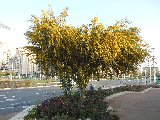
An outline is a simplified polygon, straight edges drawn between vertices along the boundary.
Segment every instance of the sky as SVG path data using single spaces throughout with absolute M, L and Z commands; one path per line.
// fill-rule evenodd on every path
M 24 46 L 28 43 L 24 35 L 24 34 L 28 29 L 31 24 L 29 21 L 31 19 L 31 15 L 36 15 L 38 18 L 40 15 L 42 10 L 47 10 L 49 5 L 51 6 L 55 13 L 55 15 L 59 15 L 65 7 L 69 7 L 69 15 L 67 18 L 67 23 L 75 26 L 79 26 L 83 24 L 89 24 L 94 17 L 98 17 L 100 22 L 101 22 L 107 26 L 109 25 L 113 25 L 116 21 L 121 20 L 125 18 L 132 22 L 131 26 L 135 26 L 141 29 L 141 35 L 144 41 L 145 41 L 152 47 L 150 48 L 155 48 L 154 52 L 150 53 L 156 57 L 157 66 L 160 67 L 160 29 L 160 0 L 0 0 L 0 23 L 4 24 L 10 27 L 10 30 L 5 29 L 0 27 L 0 42 L 6 43 L 8 46 L 8 48 L 14 48 Z M 2 49 L 0 49 L 1 54 Z

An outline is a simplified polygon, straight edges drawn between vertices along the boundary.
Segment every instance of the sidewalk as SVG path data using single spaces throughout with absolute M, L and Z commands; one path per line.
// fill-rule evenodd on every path
M 120 118 L 120 120 L 160 120 L 160 88 L 152 88 L 152 89 L 148 91 L 143 93 L 144 92 L 137 93 L 139 92 L 126 92 L 125 94 L 121 94 L 121 95 L 108 100 L 106 98 L 106 100 L 113 109 L 113 110 L 117 112 Z

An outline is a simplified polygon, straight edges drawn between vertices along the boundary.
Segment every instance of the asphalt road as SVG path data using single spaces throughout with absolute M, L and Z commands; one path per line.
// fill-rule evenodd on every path
M 18 89 L 4 90 L 0 90 L 0 115 L 5 115 L 13 113 L 22 111 L 23 110 L 28 106 L 38 104 L 45 99 L 47 99 L 55 96 L 56 94 L 57 96 L 61 94 L 62 94 L 62 92 L 58 86 L 54 86 L 54 87 L 31 88 L 25 89 Z M 55 95 L 53 95 L 54 92 Z
M 26 108 L 27 106 L 34 105 L 41 103 L 43 100 L 48 99 L 52 97 L 58 96 L 63 94 L 59 86 L 51 86 L 49 87 L 44 87 L 19 89 L 1 90 L 0 89 L 0 120 L 2 120 L 4 120 L 5 116 L 16 113 L 20 112 Z M 97 89 L 100 87 L 103 89 L 107 89 L 113 87 L 114 87 L 126 84 L 146 84 L 145 83 L 144 81 L 139 81 L 139 83 L 138 82 L 138 80 L 130 80 L 124 81 L 124 84 L 120 81 L 122 80 L 116 80 L 110 81 L 102 80 L 100 81 L 90 81 L 90 82 L 87 87 L 87 89 L 89 89 L 89 85 L 92 84 L 96 87 L 94 88 Z M 1 117 L 2 115 L 3 117 L 3 119 Z

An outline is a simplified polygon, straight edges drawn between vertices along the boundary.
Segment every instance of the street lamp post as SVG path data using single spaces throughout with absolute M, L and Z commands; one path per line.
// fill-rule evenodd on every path
M 146 70 L 144 71 L 145 73 L 145 83 L 147 86 L 147 81 L 146 74 Z
M 151 64 L 150 65 L 150 84 L 152 83 L 151 80 L 151 76 L 152 78 L 151 73 L 152 73 Z
M 12 81 L 12 77 L 13 67 L 13 60 L 11 60 L 11 67 L 10 78 L 11 82 Z
M 149 82 L 151 85 L 151 75 L 152 71 L 151 66 L 152 68 L 151 62 L 151 58 L 148 58 L 148 62 L 149 74 Z M 150 50 L 149 52 L 151 52 Z
M 12 80 L 13 74 L 12 76 L 13 70 L 13 61 L 15 60 L 11 59 L 10 62 L 11 62 L 11 66 L 10 77 L 10 82 L 11 90 L 13 88 L 14 84 L 12 82 L 13 78 Z
M 155 59 L 156 59 L 154 55 L 154 49 L 156 48 L 151 48 L 153 53 L 152 57 L 153 67 L 153 79 L 155 84 L 156 82 L 156 76 L 155 73 L 156 75 L 155 70 Z
M 21 62 L 20 63 L 20 70 L 21 68 L 20 72 L 21 70 L 20 76 L 21 74 L 21 78 L 23 78 L 23 55 L 24 55 L 22 50 L 20 56 L 21 54 L 20 59 Z

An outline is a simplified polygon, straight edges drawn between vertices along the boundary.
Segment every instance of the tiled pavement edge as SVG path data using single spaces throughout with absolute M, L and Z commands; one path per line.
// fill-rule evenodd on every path
M 31 105 L 33 106 L 29 106 L 24 110 L 16 115 L 10 119 L 8 120 L 23 120 L 24 116 L 26 116 L 27 115 L 29 110 L 33 109 L 35 106 L 36 105 Z

